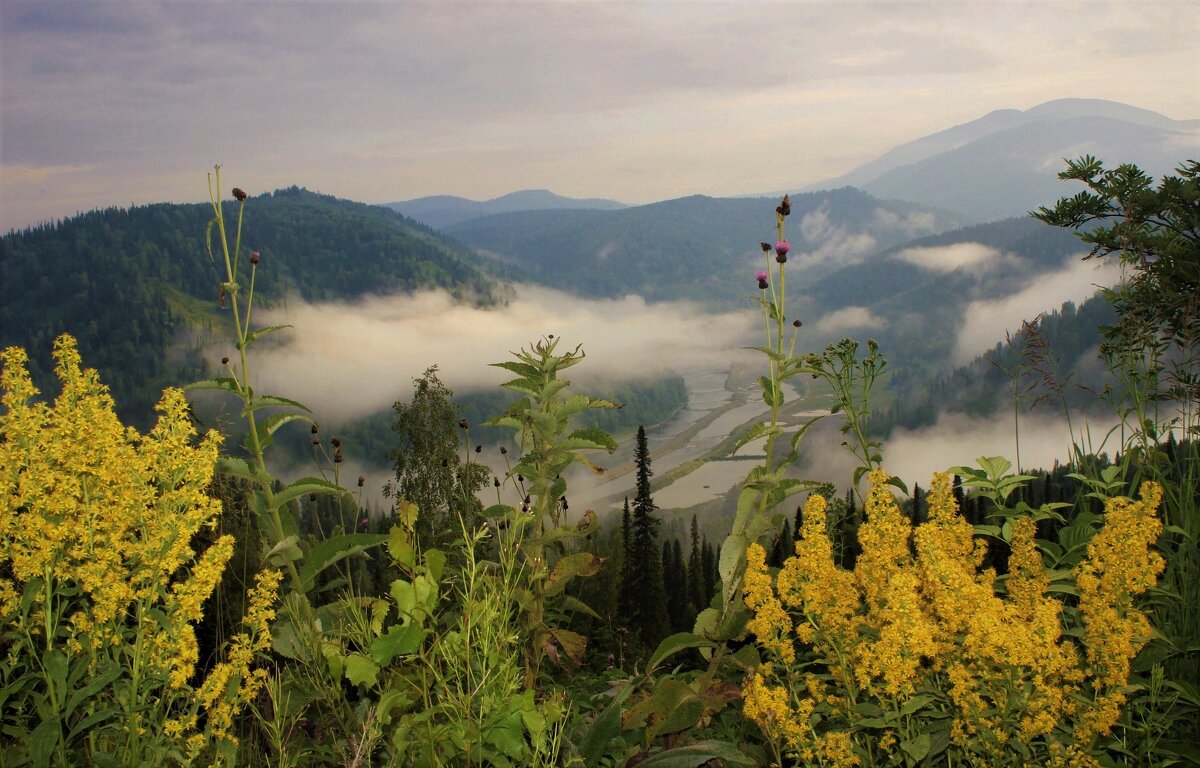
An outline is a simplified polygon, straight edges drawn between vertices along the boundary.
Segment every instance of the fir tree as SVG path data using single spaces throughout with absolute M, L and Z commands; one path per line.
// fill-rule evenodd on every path
M 715 595 L 718 565 L 712 545 L 705 538 L 702 545 L 702 561 L 701 576 L 703 584 L 704 602 L 705 606 L 709 605 Z
M 669 634 L 669 627 L 663 578 L 663 568 L 657 539 L 659 522 L 654 513 L 656 508 L 650 490 L 650 457 L 644 427 L 638 428 L 634 455 L 637 475 L 636 492 L 632 513 L 631 550 L 629 581 L 633 598 L 629 618 L 630 629 L 646 648 L 652 649 Z
M 688 563 L 687 574 L 688 594 L 693 614 L 697 614 L 709 605 L 704 593 L 701 546 L 697 517 L 693 515 L 691 526 L 691 548 Z
M 634 608 L 634 592 L 632 540 L 632 531 L 631 512 L 628 498 L 626 496 L 623 509 L 621 530 L 622 542 L 622 558 L 618 602 L 618 606 L 620 617 L 620 623 L 625 626 L 629 626 Z
M 664 541 L 663 546 L 664 572 L 664 586 L 666 595 L 669 620 L 673 632 L 683 632 L 692 630 L 694 622 L 694 612 L 690 610 L 687 576 L 682 553 L 682 547 L 679 539 L 675 537 L 671 543 Z

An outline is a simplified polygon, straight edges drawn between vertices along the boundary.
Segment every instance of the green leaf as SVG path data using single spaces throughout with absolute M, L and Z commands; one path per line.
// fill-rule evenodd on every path
M 582 664 L 583 656 L 587 641 L 585 637 L 577 633 L 567 630 L 553 627 L 549 629 L 549 633 L 571 660 L 577 665 Z
M 447 559 L 445 553 L 438 549 L 429 549 L 423 553 L 423 558 L 425 566 L 431 579 L 436 582 L 441 580 Z
M 627 684 L 617 692 L 613 699 L 593 722 L 578 743 L 578 750 L 585 766 L 598 765 L 601 758 L 608 752 L 607 745 L 621 733 L 621 715 L 624 702 L 635 688 L 633 684 Z
M 545 595 L 552 596 L 560 593 L 571 579 L 577 576 L 591 576 L 598 572 L 604 560 L 589 552 L 580 552 L 560 558 L 555 564 L 546 582 Z
M 920 762 L 928 755 L 931 745 L 931 736 L 927 733 L 923 733 L 913 739 L 909 740 L 904 740 L 900 742 L 901 749 L 915 762 Z
M 245 343 L 248 347 L 248 345 L 269 334 L 288 328 L 292 327 L 289 323 L 282 325 L 275 325 L 262 328 L 248 334 Z
M 279 508 L 288 502 L 303 496 L 315 493 L 320 494 L 338 495 L 347 493 L 346 489 L 338 485 L 319 478 L 311 477 L 304 477 L 289 484 L 276 494 L 273 499 L 274 508 Z
M 759 380 L 764 402 L 770 407 L 775 408 L 782 404 L 783 400 L 782 392 L 777 384 L 773 382 L 770 378 L 763 376 Z
M 242 393 L 239 383 L 236 379 L 229 377 L 218 377 L 216 378 L 193 382 L 184 386 L 184 391 L 205 390 L 210 390 L 214 389 L 227 391 L 240 396 Z
M 29 750 L 35 768 L 48 768 L 51 764 L 51 759 L 61 737 L 60 721 L 56 718 L 49 718 L 43 720 L 32 732 L 29 737 Z
M 772 429 L 764 422 L 758 422 L 750 427 L 738 440 L 732 450 L 731 455 L 736 454 L 737 450 L 749 443 L 765 435 L 772 434 L 778 434 L 780 430 L 776 427 Z
M 712 647 L 716 645 L 713 641 L 692 633 L 676 633 L 662 640 L 650 657 L 646 667 L 648 673 L 653 670 L 665 659 L 678 652 L 689 648 Z
M 748 757 L 734 746 L 724 742 L 711 740 L 698 742 L 657 753 L 639 764 L 639 768 L 699 768 L 706 765 L 713 760 L 718 760 L 724 765 L 733 768 L 745 766 L 749 768 L 758 765 L 758 761 Z
M 344 673 L 347 680 L 354 685 L 364 685 L 373 686 L 377 684 L 380 667 L 372 658 L 356 652 L 347 656 L 344 661 Z
M 387 633 L 375 639 L 372 643 L 370 649 L 370 656 L 381 667 L 389 664 L 396 655 L 410 655 L 417 652 L 425 638 L 426 630 L 414 622 L 403 626 L 392 626 Z
M 361 555 L 368 549 L 379 545 L 389 540 L 389 536 L 385 534 L 354 533 L 334 536 L 320 541 L 311 548 L 300 572 L 300 576 L 303 588 L 306 592 L 313 588 L 316 577 L 328 567 L 348 557 Z
M 267 407 L 283 406 L 296 408 L 311 414 L 311 409 L 297 401 L 282 397 L 267 395 L 252 398 L 249 407 L 252 411 Z
M 567 438 L 567 442 L 576 441 L 587 444 L 582 447 L 592 447 L 606 450 L 611 453 L 617 449 L 618 445 L 605 430 L 595 427 L 574 430 Z
M 274 565 L 281 566 L 293 561 L 303 558 L 303 552 L 299 544 L 299 537 L 293 534 L 274 545 L 267 555 L 268 560 Z
M 562 595 L 558 601 L 558 607 L 562 609 L 584 614 L 597 620 L 601 619 L 600 615 L 589 606 L 581 600 L 569 595 Z
M 259 482 L 259 478 L 256 472 L 245 459 L 233 457 L 223 456 L 218 458 L 215 468 L 217 474 L 235 477 L 252 482 Z

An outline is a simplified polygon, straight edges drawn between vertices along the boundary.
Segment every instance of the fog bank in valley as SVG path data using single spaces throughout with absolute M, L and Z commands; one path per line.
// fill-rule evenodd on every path
M 958 413 L 942 414 L 934 426 L 915 430 L 898 430 L 883 445 L 884 468 L 891 474 L 901 478 L 911 486 L 915 482 L 927 488 L 933 472 L 960 465 L 977 466 L 977 458 L 984 456 L 1004 456 L 1017 468 L 1013 414 L 998 414 L 989 418 L 974 418 Z M 1040 413 L 1022 413 L 1019 424 L 1021 469 L 1051 468 L 1056 460 L 1063 464 L 1072 454 L 1072 435 L 1063 416 Z M 1073 415 L 1074 439 L 1085 451 L 1098 453 L 1105 451 L 1112 457 L 1119 449 L 1119 436 L 1115 434 L 1104 445 L 1104 437 L 1116 423 L 1116 417 L 1085 418 Z
M 294 299 L 264 313 L 263 323 L 293 325 L 283 343 L 255 353 L 256 386 L 301 401 L 333 420 L 351 419 L 390 407 L 395 400 L 409 398 L 413 381 L 430 365 L 438 364 L 441 378 L 457 393 L 494 387 L 510 377 L 508 372 L 488 364 L 512 359 L 510 353 L 551 334 L 561 339 L 560 353 L 581 344 L 588 359 L 565 374 L 574 382 L 628 379 L 707 367 L 726 368 L 734 351 L 748 344 L 758 316 L 751 310 L 710 315 L 700 305 L 673 302 L 650 304 L 635 295 L 611 300 L 584 299 L 541 287 L 517 286 L 516 297 L 502 307 L 482 308 L 458 302 L 444 292 L 369 297 L 358 301 L 311 304 Z

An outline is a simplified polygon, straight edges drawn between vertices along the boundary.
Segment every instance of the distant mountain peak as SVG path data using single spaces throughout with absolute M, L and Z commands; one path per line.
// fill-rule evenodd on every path
M 580 199 L 561 196 L 547 189 L 526 189 L 512 192 L 487 200 L 479 201 L 461 197 L 443 195 L 426 197 L 385 204 L 385 206 L 434 228 L 443 229 L 474 219 L 501 213 L 512 213 L 524 211 L 578 209 L 613 210 L 629 207 L 625 204 L 614 200 L 599 198 Z
M 1064 98 L 1041 103 L 1026 110 L 1001 109 L 898 146 L 837 178 L 807 186 L 805 192 L 849 185 L 860 187 L 878 197 L 906 200 L 937 208 L 960 211 L 982 221 L 1020 215 L 1076 190 L 1056 178 L 1057 171 L 1066 166 L 1060 160 L 1087 152 L 1113 164 L 1134 162 L 1153 177 L 1168 173 L 1200 148 L 1200 120 L 1176 120 L 1146 109 L 1104 99 Z

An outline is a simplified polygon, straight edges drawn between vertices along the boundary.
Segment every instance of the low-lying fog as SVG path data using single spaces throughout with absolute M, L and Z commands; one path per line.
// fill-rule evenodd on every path
M 459 393 L 494 387 L 510 376 L 489 364 L 512 359 L 511 353 L 549 334 L 562 339 L 560 351 L 582 345 L 588 359 L 566 375 L 577 384 L 650 375 L 728 370 L 732 363 L 762 363 L 746 346 L 762 344 L 762 316 L 749 300 L 745 310 L 710 314 L 703 305 L 687 302 L 648 303 L 636 295 L 617 299 L 585 299 L 542 287 L 520 285 L 504 306 L 481 308 L 459 303 L 443 292 L 370 297 L 354 302 L 311 304 L 294 299 L 265 313 L 264 323 L 290 323 L 294 329 L 256 355 L 257 386 L 308 403 L 322 418 L 338 423 L 383 410 L 411 394 L 411 381 L 435 363 L 445 383 Z M 932 472 L 992 454 L 1016 459 L 1011 416 L 981 421 L 947 414 L 934 427 L 913 432 L 898 432 L 883 446 L 886 466 L 890 473 L 925 486 Z M 1078 261 L 1007 298 L 974 302 L 957 339 L 959 354 L 978 354 L 1003 338 L 1004 330 L 1016 331 L 1021 321 L 1069 300 L 1080 300 L 1112 275 Z M 1040 415 L 1021 419 L 1021 465 L 1048 467 L 1069 455 L 1072 438 L 1062 418 Z M 817 479 L 847 479 L 853 464 L 832 436 L 827 450 L 810 450 L 806 473 Z M 664 499 L 720 495 L 741 480 L 726 472 L 684 476 L 680 483 L 696 482 L 703 491 L 664 493 Z M 864 331 L 845 308 L 816 319 L 815 328 L 842 328 L 849 336 Z M 1095 447 L 1110 424 L 1092 425 Z M 975 251 L 963 251 L 963 261 L 977 260 Z M 374 478 L 382 471 L 363 469 Z

